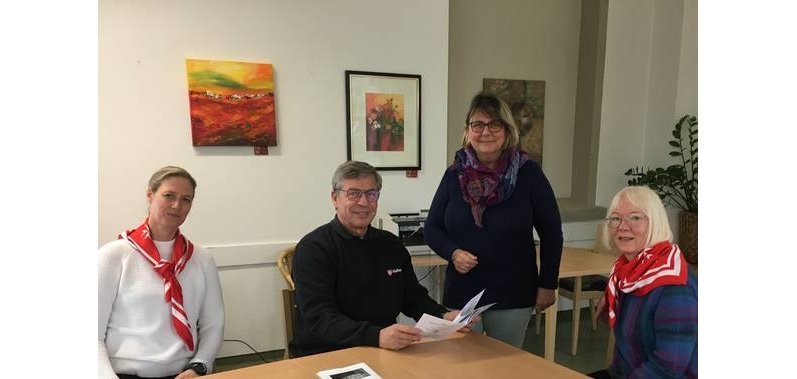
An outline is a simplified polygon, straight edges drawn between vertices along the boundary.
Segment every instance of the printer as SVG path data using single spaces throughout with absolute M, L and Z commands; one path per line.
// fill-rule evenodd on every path
M 405 246 L 425 246 L 426 242 L 423 232 L 427 211 L 422 210 L 420 213 L 392 213 L 385 215 L 377 215 L 372 224 L 375 227 L 391 232 L 396 235 L 401 239 Z

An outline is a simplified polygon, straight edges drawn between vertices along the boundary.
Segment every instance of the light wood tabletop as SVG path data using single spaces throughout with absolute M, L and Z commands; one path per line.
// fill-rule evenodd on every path
M 480 378 L 490 377 L 505 378 L 511 377 L 530 378 L 583 378 L 587 376 L 496 340 L 479 333 L 456 333 L 450 338 L 443 340 L 422 341 L 399 351 L 395 351 L 371 347 L 357 347 L 304 357 L 280 361 L 211 375 L 214 379 L 244 379 L 269 377 L 280 378 L 314 378 L 319 371 L 344 367 L 359 363 L 365 363 L 383 378 Z

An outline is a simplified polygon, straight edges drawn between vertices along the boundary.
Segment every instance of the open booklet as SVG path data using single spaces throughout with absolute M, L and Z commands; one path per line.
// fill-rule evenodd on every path
M 430 338 L 443 338 L 460 329 L 468 325 L 471 320 L 495 304 L 495 303 L 488 304 L 478 308 L 476 306 L 486 290 L 482 290 L 466 304 L 453 321 L 451 321 L 425 314 L 418 321 L 415 326 L 422 331 L 422 336 Z
M 378 374 L 365 363 L 360 363 L 345 367 L 326 370 L 317 372 L 317 376 L 322 379 L 359 379 L 363 378 L 382 379 Z

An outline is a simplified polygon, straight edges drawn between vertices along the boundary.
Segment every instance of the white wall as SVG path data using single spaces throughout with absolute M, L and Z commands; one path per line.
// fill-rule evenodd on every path
M 482 78 L 528 80 L 542 80 L 546 81 L 545 106 L 545 122 L 543 140 L 543 168 L 558 198 L 570 196 L 573 154 L 573 141 L 579 43 L 581 0 L 540 1 L 514 0 L 491 1 L 470 0 L 451 1 L 450 22 L 448 151 L 447 160 L 452 161 L 454 151 L 460 148 L 465 115 L 472 97 L 482 89 Z
M 331 176 L 335 167 L 346 159 L 346 135 L 344 77 L 345 69 L 422 74 L 422 168 L 417 179 L 406 179 L 403 172 L 383 172 L 384 184 L 380 212 L 410 211 L 427 208 L 445 166 L 448 31 L 448 0 L 407 0 L 399 2 L 358 0 L 335 2 L 319 0 L 281 1 L 205 1 L 100 0 L 99 9 L 99 245 L 112 240 L 116 234 L 141 222 L 146 213 L 145 191 L 148 175 L 165 164 L 176 164 L 189 170 L 199 181 L 196 202 L 182 230 L 199 245 L 210 246 L 220 265 L 227 315 L 225 338 L 242 338 L 261 351 L 283 348 L 281 305 L 276 294 L 284 285 L 272 263 L 278 251 L 334 215 L 329 198 Z M 278 147 L 269 149 L 270 156 L 252 156 L 252 147 L 192 147 L 184 60 L 188 58 L 261 62 L 274 64 Z M 246 354 L 246 349 L 225 343 L 221 355 Z
M 596 205 L 608 206 L 614 194 L 626 185 L 627 179 L 623 174 L 626 169 L 636 166 L 664 166 L 674 163 L 668 155 L 670 134 L 675 122 L 686 112 L 697 114 L 697 8 L 695 0 L 678 1 L 666 0 L 609 0 L 604 82 L 596 198 Z M 678 225 L 673 212 L 670 216 L 672 225 Z
M 682 115 L 687 114 L 698 115 L 698 43 L 697 39 L 698 33 L 698 9 L 697 0 L 685 0 L 683 10 L 683 27 L 681 37 L 680 63 L 679 67 L 678 86 L 678 90 L 676 102 L 676 114 Z

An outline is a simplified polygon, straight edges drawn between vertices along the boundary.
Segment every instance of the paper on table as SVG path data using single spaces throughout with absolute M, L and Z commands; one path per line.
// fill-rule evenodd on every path
M 379 375 L 365 363 L 359 363 L 357 364 L 341 368 L 326 370 L 317 372 L 317 376 L 322 379 L 356 379 L 365 378 L 382 379 Z

